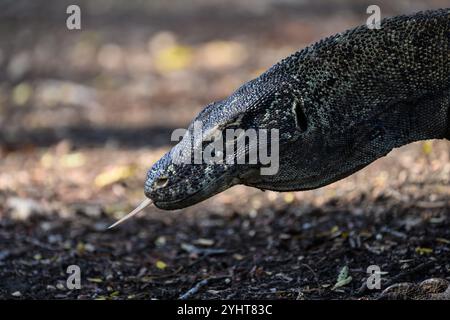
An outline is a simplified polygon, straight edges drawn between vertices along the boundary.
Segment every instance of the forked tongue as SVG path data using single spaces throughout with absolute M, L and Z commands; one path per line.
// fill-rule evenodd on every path
M 140 212 L 152 203 L 152 200 L 148 199 L 146 199 L 140 203 L 137 208 L 136 208 L 131 212 L 116 222 L 107 228 L 110 229 L 122 223 L 131 218 Z

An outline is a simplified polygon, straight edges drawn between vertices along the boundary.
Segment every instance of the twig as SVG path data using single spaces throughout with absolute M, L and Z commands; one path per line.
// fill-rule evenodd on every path
M 418 201 L 412 205 L 419 208 L 427 209 L 431 209 L 442 208 L 450 206 L 450 203 L 445 201 L 437 201 L 433 202 L 425 201 Z
M 389 287 L 390 285 L 394 284 L 406 276 L 420 271 L 426 268 L 435 263 L 434 261 L 428 261 L 421 264 L 420 264 L 413 268 L 402 272 L 393 277 L 384 284 L 385 287 Z
M 183 300 L 191 298 L 193 296 L 198 293 L 200 289 L 206 286 L 211 282 L 215 280 L 218 280 L 223 279 L 228 277 L 226 276 L 222 276 L 220 277 L 212 277 L 204 279 L 199 282 L 193 287 L 186 292 L 184 294 L 180 295 L 178 299 Z
M 171 277 L 176 275 L 183 270 L 183 266 L 181 266 L 173 272 L 169 274 L 155 275 L 149 275 L 148 277 L 155 279 L 158 279 Z

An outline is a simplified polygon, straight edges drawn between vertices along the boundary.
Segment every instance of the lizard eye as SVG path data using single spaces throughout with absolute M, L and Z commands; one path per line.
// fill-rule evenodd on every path
M 305 132 L 307 129 L 308 124 L 307 122 L 307 118 L 304 112 L 303 108 L 302 103 L 297 101 L 294 105 L 293 108 L 295 114 L 296 120 L 296 124 L 299 129 L 303 132 Z

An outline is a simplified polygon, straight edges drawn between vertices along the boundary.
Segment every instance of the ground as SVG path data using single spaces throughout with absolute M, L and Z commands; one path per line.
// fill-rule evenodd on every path
M 186 126 L 195 114 L 207 103 L 227 96 L 242 83 L 256 76 L 281 58 L 322 37 L 365 22 L 365 5 L 331 1 L 328 8 L 311 2 L 275 4 L 271 1 L 224 4 L 198 0 L 188 8 L 176 0 L 170 8 L 158 1 L 145 6 L 137 2 L 125 8 L 115 2 L 105 7 L 103 2 L 80 2 L 84 15 L 82 31 L 68 31 L 65 27 L 65 8 L 56 0 L 52 6 L 20 7 L 2 11 L 0 36 L 0 126 L 0 299 L 176 299 L 181 298 L 204 299 L 315 299 L 442 298 L 450 279 L 450 143 L 446 141 L 419 142 L 396 150 L 353 176 L 318 190 L 294 193 L 278 193 L 237 186 L 196 206 L 172 212 L 150 208 L 138 217 L 111 231 L 105 228 L 134 207 L 143 197 L 143 186 L 146 170 L 171 146 L 170 135 L 173 129 Z M 67 267 L 75 264 L 81 269 L 81 290 L 67 289 Z M 368 266 L 377 265 L 381 271 L 381 289 L 369 290 L 366 284 Z M 410 1 L 407 9 L 385 3 L 386 14 L 397 14 L 427 8 L 421 1 Z M 445 6 L 439 1 L 433 1 L 433 7 Z

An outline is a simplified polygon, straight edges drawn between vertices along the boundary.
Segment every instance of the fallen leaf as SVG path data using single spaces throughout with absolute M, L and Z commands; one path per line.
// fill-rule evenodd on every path
M 118 166 L 104 172 L 100 174 L 95 178 L 94 182 L 97 187 L 101 188 L 128 178 L 134 174 L 135 170 L 136 169 L 132 166 Z
M 233 258 L 236 260 L 240 261 L 244 259 L 245 257 L 245 256 L 235 253 L 237 254 L 233 254 Z
M 85 158 L 83 154 L 78 152 L 76 153 L 72 153 L 64 155 L 61 157 L 60 162 L 61 166 L 68 168 L 75 168 L 83 166 L 85 163 Z
M 352 277 L 350 276 L 349 275 L 349 271 L 348 266 L 344 266 L 341 270 L 338 276 L 336 284 L 333 286 L 332 290 L 342 287 L 348 284 L 352 281 Z
M 14 87 L 12 94 L 12 99 L 13 103 L 19 106 L 25 105 L 28 102 L 32 95 L 33 91 L 32 87 L 28 84 L 26 83 L 22 83 Z
M 167 264 L 164 262 L 160 260 L 159 259 L 156 263 L 156 267 L 159 269 L 164 270 L 166 267 L 167 269 Z
M 417 251 L 415 252 L 421 255 L 434 253 L 433 252 L 433 249 L 429 248 L 421 247 L 416 247 L 415 251 Z
M 447 244 L 450 244 L 450 240 L 443 238 L 436 238 L 436 241 Z
M 284 201 L 289 204 L 293 202 L 295 199 L 295 198 L 294 194 L 289 192 L 290 193 L 286 193 L 284 196 Z
M 432 145 L 432 141 L 428 140 L 429 141 L 424 141 L 422 144 L 422 152 L 426 155 L 428 155 L 432 153 L 433 149 Z
M 192 50 L 190 47 L 178 45 L 175 45 L 158 51 L 154 60 L 155 67 L 158 71 L 162 73 L 166 73 L 170 72 L 184 69 L 191 64 L 192 58 Z
M 15 297 L 19 297 L 22 296 L 21 292 L 20 291 L 16 291 L 11 294 L 11 295 Z
M 214 245 L 214 240 L 210 239 L 202 238 L 200 238 L 196 240 L 195 239 L 194 243 L 199 245 L 206 246 L 210 246 Z
M 218 69 L 231 67 L 235 67 L 241 65 L 245 60 L 247 56 L 247 52 L 245 48 L 241 44 L 237 42 L 227 41 L 213 41 L 207 43 L 200 48 L 197 54 L 196 60 L 200 62 L 202 67 L 205 67 L 211 69 Z

